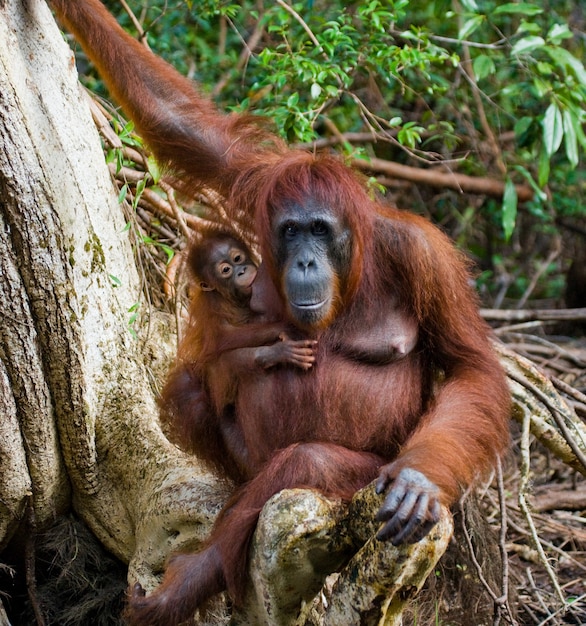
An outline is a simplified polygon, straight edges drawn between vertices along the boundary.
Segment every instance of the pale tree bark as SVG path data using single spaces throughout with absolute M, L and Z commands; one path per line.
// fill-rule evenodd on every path
M 144 311 L 135 340 L 128 329 L 131 306 L 142 300 L 140 283 L 127 233 L 85 98 L 78 83 L 72 56 L 44 2 L 11 0 L 0 4 L 0 254 L 1 271 L 0 290 L 0 398 L 3 417 L 0 427 L 0 546 L 6 544 L 25 519 L 26 502 L 32 497 L 35 524 L 42 528 L 72 505 L 102 543 L 119 558 L 131 563 L 132 577 L 152 587 L 154 569 L 159 569 L 171 548 L 200 543 L 225 495 L 225 488 L 195 461 L 167 442 L 156 423 L 155 397 L 141 354 L 150 333 L 154 333 L 162 353 L 174 343 L 165 321 Z

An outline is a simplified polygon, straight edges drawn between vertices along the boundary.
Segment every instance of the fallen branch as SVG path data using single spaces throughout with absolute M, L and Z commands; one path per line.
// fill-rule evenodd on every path
M 533 502 L 533 509 L 538 512 L 544 512 L 554 510 L 582 510 L 586 509 L 586 491 L 570 490 L 564 485 L 554 487 L 547 485 L 547 491 L 536 496 Z
M 494 179 L 476 177 L 450 172 L 439 172 L 432 169 L 422 169 L 373 157 L 367 160 L 359 159 L 352 159 L 352 166 L 362 170 L 381 172 L 390 176 L 428 185 L 438 187 L 454 189 L 462 193 L 475 193 L 500 198 L 504 195 L 505 183 Z M 523 185 L 516 185 L 515 187 L 519 201 L 528 201 L 533 198 L 534 192 L 530 187 Z
M 527 495 L 530 488 L 530 430 L 532 426 L 531 415 L 529 412 L 524 412 L 521 423 L 522 427 L 522 435 L 520 444 L 521 460 L 521 468 L 520 466 L 521 477 L 518 494 L 518 505 L 523 514 L 540 561 L 546 572 L 550 580 L 552 586 L 562 606 L 566 606 L 566 600 L 554 570 L 548 559 L 540 540 L 527 500 Z M 547 607 L 543 606 L 545 612 L 548 612 Z
M 529 418 L 530 432 L 558 458 L 581 474 L 586 475 L 586 427 L 566 401 L 557 391 L 549 379 L 528 360 L 520 356 L 498 341 L 495 346 L 509 380 L 513 398 L 513 418 L 523 426 Z
M 586 320 L 586 308 L 573 308 L 571 309 L 555 309 L 515 310 L 489 309 L 481 309 L 481 314 L 484 319 L 490 321 L 522 322 L 539 321 L 575 321 Z

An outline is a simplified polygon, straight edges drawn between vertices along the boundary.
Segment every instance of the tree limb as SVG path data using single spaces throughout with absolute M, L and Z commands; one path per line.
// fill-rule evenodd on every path
M 480 312 L 483 318 L 487 320 L 514 322 L 543 321 L 573 321 L 586 320 L 586 308 L 574 308 L 570 309 L 546 309 L 524 310 L 481 309 Z
M 373 157 L 367 160 L 361 159 L 352 159 L 352 165 L 360 170 L 380 172 L 395 178 L 398 178 L 435 187 L 454 189 L 462 193 L 471 193 L 487 195 L 492 197 L 503 198 L 505 187 L 505 182 L 487 178 L 474 177 L 453 172 L 441 172 L 430 169 L 422 169 Z M 530 187 L 523 185 L 515 185 L 519 201 L 528 201 L 533 198 L 534 192 Z

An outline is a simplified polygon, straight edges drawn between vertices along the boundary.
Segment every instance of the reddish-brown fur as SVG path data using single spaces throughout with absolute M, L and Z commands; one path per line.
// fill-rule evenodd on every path
M 170 625 L 186 621 L 209 596 L 226 587 L 238 601 L 243 591 L 247 550 L 260 509 L 271 495 L 286 487 L 311 487 L 346 498 L 378 475 L 392 481 L 404 467 L 419 471 L 439 489 L 439 500 L 449 506 L 478 475 L 485 474 L 507 445 L 509 398 L 506 381 L 489 342 L 487 328 L 479 316 L 465 261 L 442 232 L 420 217 L 379 205 L 368 196 L 361 179 L 334 158 L 290 150 L 249 116 L 223 116 L 178 73 L 123 33 L 98 0 L 51 0 L 54 7 L 94 60 L 113 94 L 125 108 L 159 159 L 168 165 L 187 191 L 209 184 L 226 197 L 228 211 L 255 214 L 263 258 L 278 293 L 283 297 L 279 255 L 271 228 L 275 214 L 282 214 L 292 200 L 303 206 L 309 199 L 333 210 L 352 233 L 350 261 L 339 279 L 337 305 L 317 332 L 317 361 L 309 372 L 284 367 L 250 376 L 238 389 L 235 400 L 236 415 L 249 456 L 248 469 L 253 478 L 237 491 L 218 519 L 205 551 L 171 559 L 160 587 L 148 597 L 133 593 L 127 615 L 132 624 Z M 418 323 L 418 347 L 399 360 L 383 364 L 370 364 L 350 358 L 352 344 L 376 335 L 395 302 Z
M 159 401 L 161 421 L 165 424 L 168 437 L 182 448 L 196 454 L 213 468 L 239 483 L 250 477 L 247 465 L 248 453 L 243 441 L 242 431 L 234 416 L 232 408 L 240 383 L 253 372 L 280 365 L 289 365 L 309 369 L 313 363 L 314 340 L 290 340 L 291 330 L 285 323 L 267 320 L 267 310 L 278 310 L 274 295 L 260 285 L 255 285 L 256 269 L 249 246 L 227 227 L 201 227 L 196 238 L 190 245 L 187 263 L 191 295 L 189 320 L 178 349 L 177 360 L 168 377 Z M 238 272 L 233 268 L 227 278 L 221 278 L 216 267 L 221 260 L 224 266 L 229 255 L 238 254 Z M 250 298 L 254 290 L 256 311 L 251 310 Z M 243 284 L 239 286 L 236 273 L 241 273 Z M 404 325 L 399 322 L 398 327 L 401 332 Z

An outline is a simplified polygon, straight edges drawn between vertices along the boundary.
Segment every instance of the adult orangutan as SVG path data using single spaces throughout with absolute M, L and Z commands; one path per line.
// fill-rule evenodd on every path
M 238 483 L 250 478 L 248 453 L 233 407 L 240 383 L 261 370 L 282 366 L 293 366 L 306 370 L 313 366 L 316 341 L 305 339 L 292 340 L 289 335 L 298 333 L 295 328 L 282 322 L 277 295 L 261 270 L 261 280 L 256 281 L 257 269 L 248 246 L 232 231 L 224 227 L 201 228 L 190 246 L 187 263 L 192 295 L 190 307 L 189 323 L 183 334 L 174 368 L 170 372 L 159 401 L 161 421 L 167 426 L 166 433 L 179 447 L 196 454 L 209 465 Z M 385 338 L 385 359 L 401 358 L 412 350 L 418 338 L 417 321 L 398 309 L 389 309 L 388 314 L 388 331 Z
M 315 488 L 327 495 L 350 498 L 356 490 L 376 478 L 378 491 L 386 494 L 377 518 L 382 522 L 378 537 L 395 543 L 419 541 L 437 521 L 440 505 L 453 503 L 477 475 L 485 473 L 507 445 L 509 398 L 505 378 L 490 345 L 487 328 L 479 316 L 464 259 L 440 231 L 420 217 L 385 207 L 370 198 L 361 179 L 335 158 L 289 149 L 250 115 L 221 115 L 186 79 L 123 32 L 98 0 L 51 0 L 63 23 L 74 33 L 159 160 L 167 166 L 188 192 L 207 184 L 225 197 L 228 212 L 248 212 L 255 220 L 265 266 L 288 322 L 317 342 L 315 363 L 309 371 L 286 367 L 254 373 L 238 386 L 234 411 L 249 455 L 248 469 L 252 479 L 240 487 L 220 514 L 206 548 L 199 553 L 176 556 L 169 562 L 161 586 L 145 598 L 139 588 L 129 599 L 128 618 L 133 625 L 175 625 L 187 620 L 208 597 L 226 588 L 237 602 L 241 598 L 246 571 L 247 549 L 260 511 L 269 497 L 285 487 Z M 396 323 L 392 312 L 398 310 L 417 321 L 418 340 L 414 349 L 397 361 L 386 338 Z

